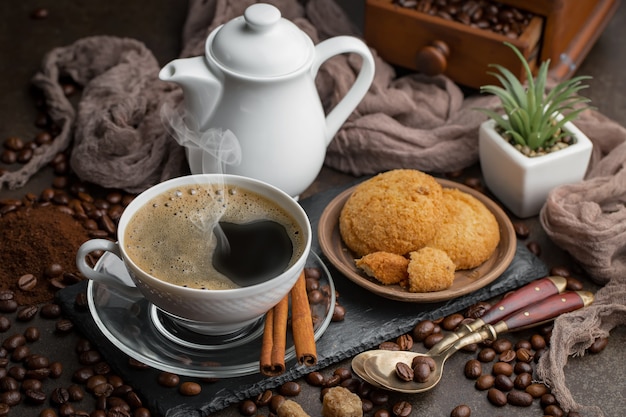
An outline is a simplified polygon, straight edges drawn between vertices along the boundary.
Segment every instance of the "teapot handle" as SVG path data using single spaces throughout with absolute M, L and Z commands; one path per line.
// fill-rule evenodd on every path
M 356 53 L 362 57 L 362 67 L 354 83 L 343 98 L 329 113 L 326 118 L 326 145 L 328 145 L 342 125 L 359 103 L 369 89 L 374 77 L 375 68 L 374 59 L 369 49 L 365 43 L 359 39 L 351 36 L 337 36 L 326 40 L 316 45 L 316 53 L 315 60 L 311 68 L 311 73 L 314 79 L 323 62 L 338 54 L 347 53 Z

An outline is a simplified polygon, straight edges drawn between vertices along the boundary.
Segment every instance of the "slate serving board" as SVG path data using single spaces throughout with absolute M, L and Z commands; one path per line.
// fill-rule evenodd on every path
M 258 374 L 210 382 L 206 382 L 191 378 L 181 377 L 181 381 L 196 380 L 202 384 L 202 394 L 196 397 L 183 397 L 173 389 L 160 386 L 157 381 L 160 371 L 153 369 L 135 369 L 128 366 L 128 357 L 120 351 L 99 331 L 88 310 L 75 308 L 76 296 L 87 289 L 87 281 L 61 290 L 56 296 L 65 313 L 82 333 L 96 345 L 100 352 L 118 374 L 142 396 L 145 405 L 159 415 L 170 417 L 203 417 L 244 399 L 254 397 L 265 390 L 274 388 L 287 381 L 294 380 L 316 369 L 321 369 L 374 347 L 383 342 L 410 331 L 419 320 L 437 318 L 462 310 L 481 300 L 487 300 L 519 287 L 533 280 L 547 275 L 549 268 L 518 241 L 515 257 L 511 264 L 501 276 L 489 285 L 468 295 L 445 302 L 432 304 L 421 304 L 394 302 L 368 292 L 341 275 L 325 258 L 319 247 L 317 239 L 317 227 L 320 216 L 327 204 L 338 194 L 354 184 L 350 184 L 315 195 L 300 202 L 309 216 L 314 232 L 312 250 L 318 254 L 328 267 L 340 296 L 338 301 L 348 311 L 344 321 L 331 324 L 317 343 L 318 363 L 315 367 L 302 367 L 291 361 L 285 374 L 274 378 L 265 378 Z

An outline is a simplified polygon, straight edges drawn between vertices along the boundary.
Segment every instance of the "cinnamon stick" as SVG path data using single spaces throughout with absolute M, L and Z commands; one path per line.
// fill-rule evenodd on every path
M 303 270 L 291 291 L 292 329 L 293 337 L 296 353 L 298 363 L 313 367 L 317 362 L 317 356 L 313 325 L 311 313 L 306 287 L 305 275 Z
M 276 376 L 285 372 L 285 360 L 286 338 L 287 325 L 289 309 L 289 295 L 287 295 L 275 306 L 266 313 L 260 361 L 260 373 L 266 376 Z

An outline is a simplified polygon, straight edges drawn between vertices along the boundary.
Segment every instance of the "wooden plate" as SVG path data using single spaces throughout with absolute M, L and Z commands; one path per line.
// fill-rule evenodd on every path
M 424 293 L 412 293 L 397 285 L 383 285 L 366 275 L 355 266 L 353 253 L 344 245 L 339 232 L 339 215 L 344 205 L 356 186 L 350 188 L 341 193 L 332 200 L 321 215 L 318 227 L 318 237 L 322 251 L 331 263 L 350 280 L 362 287 L 385 298 L 408 302 L 419 302 L 428 303 L 446 301 L 470 293 L 487 285 L 499 277 L 513 260 L 516 248 L 516 236 L 511 222 L 503 210 L 493 201 L 483 194 L 469 187 L 452 181 L 435 178 L 444 188 L 455 188 L 471 195 L 483 203 L 494 215 L 499 225 L 500 233 L 500 242 L 491 257 L 479 266 L 473 269 L 456 271 L 453 284 L 450 288 L 441 291 Z

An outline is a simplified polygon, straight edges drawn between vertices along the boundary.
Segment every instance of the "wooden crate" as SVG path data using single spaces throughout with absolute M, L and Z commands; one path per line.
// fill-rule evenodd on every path
M 391 0 L 366 0 L 364 36 L 369 45 L 376 49 L 382 58 L 395 65 L 430 74 L 444 73 L 459 84 L 475 88 L 496 82 L 495 78 L 488 74 L 488 64 L 495 63 L 505 66 L 522 79 L 522 66 L 511 50 L 502 43 L 507 40 L 517 46 L 535 70 L 539 62 L 547 59 L 551 60 L 551 75 L 557 79 L 570 77 L 599 35 L 617 7 L 619 0 L 503 0 L 499 3 L 531 12 L 534 16 L 521 35 L 513 39 L 486 29 L 481 29 L 393 4 Z

